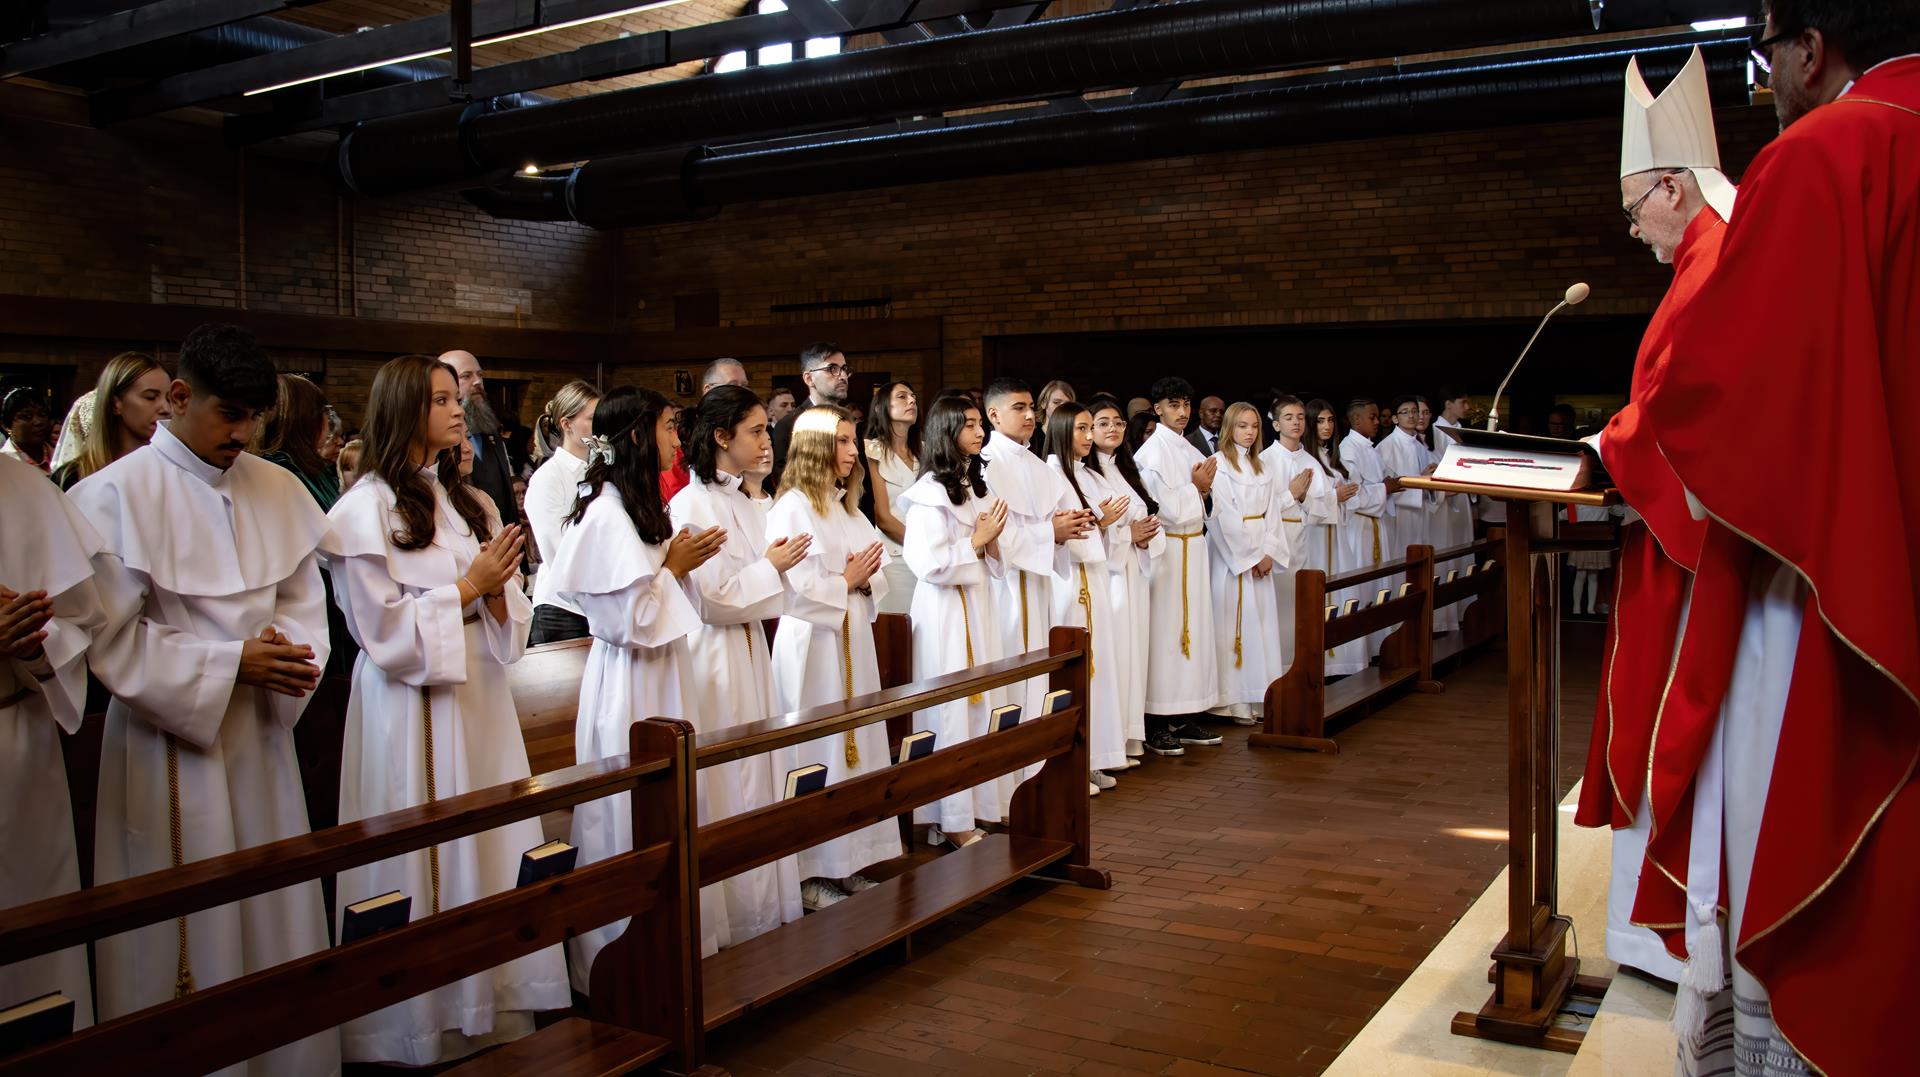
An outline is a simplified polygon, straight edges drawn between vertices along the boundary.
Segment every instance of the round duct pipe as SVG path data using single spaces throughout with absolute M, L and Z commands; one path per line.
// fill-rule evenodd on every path
M 380 195 L 465 180 L 529 163 L 573 161 L 649 148 L 1037 99 L 1075 92 L 1570 35 L 1593 28 L 1588 0 L 1189 0 L 1179 3 L 1065 18 L 852 52 L 789 64 L 638 87 L 531 107 L 465 110 L 454 106 L 366 124 L 343 137 L 337 152 L 337 174 L 344 188 L 363 195 Z
M 1647 47 L 1622 46 L 1577 55 L 1503 60 L 1205 96 L 1086 112 L 1012 119 L 793 147 L 711 153 L 699 151 L 596 160 L 578 168 L 566 179 L 543 178 L 543 185 L 565 183 L 568 217 L 598 228 L 614 228 L 669 222 L 710 215 L 726 204 L 858 190 L 1069 167 L 1350 139 L 1617 116 L 1627 58 L 1637 55 L 1649 81 L 1659 86 L 1679 71 L 1697 40 Z M 1715 103 L 1729 107 L 1747 102 L 1745 39 L 1700 40 Z M 468 197 L 489 212 L 512 208 L 510 183 L 491 192 L 471 192 Z

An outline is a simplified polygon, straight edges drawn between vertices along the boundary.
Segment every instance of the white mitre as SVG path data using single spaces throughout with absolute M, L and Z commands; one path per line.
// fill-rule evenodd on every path
M 1731 220 L 1737 189 L 1721 171 L 1705 63 L 1697 45 L 1681 71 L 1656 98 L 1641 74 L 1636 58 L 1630 59 L 1626 72 L 1621 163 L 1621 177 L 1656 169 L 1686 168 L 1693 173 L 1706 201 L 1724 220 Z

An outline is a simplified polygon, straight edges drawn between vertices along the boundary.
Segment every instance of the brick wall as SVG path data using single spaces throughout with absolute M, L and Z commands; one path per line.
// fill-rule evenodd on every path
M 1400 320 L 1534 318 L 1568 282 L 1585 278 L 1595 289 L 1584 315 L 1645 315 L 1671 278 L 1626 231 L 1618 212 L 1618 123 L 1612 120 L 1275 149 L 733 206 L 711 221 L 623 232 L 623 318 L 632 329 L 670 329 L 674 294 L 718 292 L 723 325 L 774 322 L 774 303 L 884 296 L 893 315 L 944 317 L 946 384 L 978 384 L 986 338 L 1013 334 L 1375 322 Z M 1726 161 L 1735 176 L 1774 130 L 1771 109 L 1739 109 L 1718 116 Z
M 224 146 L 216 128 L 169 120 L 143 121 L 95 131 L 81 123 L 73 99 L 47 91 L 5 86 L 0 99 L 0 293 L 200 306 L 235 311 L 240 309 L 462 325 L 605 331 L 613 324 L 617 291 L 616 239 L 567 224 L 494 221 L 452 193 L 436 192 L 373 202 L 341 203 L 312 164 Z M 9 337 L 0 325 L 0 365 L 57 367 L 72 394 L 85 391 L 110 355 L 136 345 L 161 351 L 174 342 Z M 275 354 L 285 368 L 323 370 L 352 418 L 374 371 L 394 350 L 351 354 L 280 347 Z M 519 372 L 541 388 L 566 380 L 550 369 Z

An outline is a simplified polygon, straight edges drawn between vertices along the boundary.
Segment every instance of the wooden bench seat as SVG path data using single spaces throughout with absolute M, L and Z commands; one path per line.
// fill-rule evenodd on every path
M 672 1048 L 668 1040 L 623 1027 L 571 1016 L 525 1037 L 488 1050 L 443 1073 L 443 1077 L 489 1077 L 493 1075 L 537 1074 L 541 1077 L 618 1077 L 665 1056 Z
M 1326 724 L 1338 715 L 1371 705 L 1405 684 L 1425 693 L 1443 690 L 1432 677 L 1432 626 L 1434 603 L 1433 548 L 1412 544 L 1403 560 L 1387 562 L 1330 579 L 1320 570 L 1302 569 L 1295 575 L 1294 660 L 1288 671 L 1269 685 L 1264 702 L 1264 728 L 1249 735 L 1249 746 L 1337 753 L 1339 745 L 1327 735 Z M 1381 647 L 1377 663 L 1330 685 L 1326 682 L 1325 665 L 1328 650 L 1391 628 Z M 1327 596 L 1349 588 L 1374 585 L 1387 581 L 1389 597 L 1372 605 L 1328 617 Z M 1404 593 L 1392 594 L 1391 580 L 1404 576 Z
M 1410 668 L 1384 670 L 1378 667 L 1370 667 L 1359 672 L 1342 678 L 1326 686 L 1323 710 L 1324 719 L 1330 720 L 1352 710 L 1363 707 L 1416 676 L 1417 670 Z
M 1030 875 L 1067 857 L 1075 848 L 1073 842 L 995 833 L 795 922 L 710 956 L 703 961 L 705 1029 L 710 1030 L 772 1002 L 1004 887 L 1008 880 Z

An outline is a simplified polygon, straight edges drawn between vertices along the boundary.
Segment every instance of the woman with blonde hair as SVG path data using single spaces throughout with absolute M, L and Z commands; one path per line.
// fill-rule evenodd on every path
M 1251 725 L 1260 716 L 1266 688 L 1285 671 L 1276 595 L 1271 575 L 1290 566 L 1291 554 L 1282 529 L 1282 518 L 1298 506 L 1289 490 L 1274 488 L 1273 471 L 1263 465 L 1260 453 L 1262 415 L 1250 403 L 1236 402 L 1227 408 L 1222 421 L 1207 538 L 1212 553 L 1210 579 L 1215 614 L 1218 619 L 1215 636 L 1219 704 L 1212 711 Z
M 1036 411 L 1035 433 L 1031 442 L 1031 447 L 1035 454 L 1044 458 L 1055 451 L 1048 441 L 1049 419 L 1054 409 L 1064 404 L 1077 402 L 1077 396 L 1071 384 L 1064 380 L 1054 379 L 1045 384 L 1035 399 Z
M 55 454 L 56 476 L 64 490 L 151 440 L 160 419 L 171 417 L 166 395 L 172 379 L 152 355 L 127 351 L 114 357 L 104 368 L 91 395 L 91 407 L 77 416 L 71 415 Z M 62 460 L 63 450 L 71 442 L 75 447 L 69 459 Z
M 772 654 L 776 711 L 783 713 L 824 704 L 835 704 L 881 689 L 872 625 L 888 583 L 882 569 L 887 559 L 881 534 L 858 509 L 865 470 L 859 467 L 860 447 L 852 414 L 836 406 L 807 408 L 794 423 L 778 497 L 768 519 L 767 541 L 812 536 L 806 556 L 787 572 L 788 607 L 779 624 Z M 867 866 L 902 855 L 899 829 L 891 817 L 807 849 L 799 857 L 803 905 L 817 910 L 876 884 L 858 873 Z M 798 763 L 826 765 L 830 784 L 888 767 L 890 762 L 885 727 L 872 724 L 798 747 Z
M 525 487 L 526 516 L 537 557 L 543 565 L 550 564 L 558 552 L 564 520 L 574 508 L 578 487 L 585 475 L 590 454 L 587 439 L 593 435 L 594 418 L 601 396 L 589 382 L 577 379 L 564 385 L 547 404 L 534 424 L 534 459 L 540 463 Z M 535 576 L 532 600 L 535 608 L 531 643 L 538 644 L 581 638 L 589 633 L 581 611 L 555 593 L 552 583 L 553 573 L 542 571 Z

